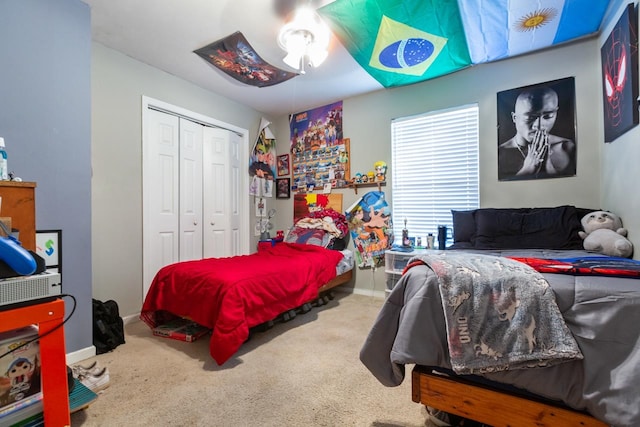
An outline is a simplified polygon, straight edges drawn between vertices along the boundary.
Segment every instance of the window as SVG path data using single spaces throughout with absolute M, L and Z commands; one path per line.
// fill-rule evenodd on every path
M 408 117 L 394 119 L 391 124 L 392 144 L 392 217 L 394 224 L 394 239 L 399 245 L 406 218 L 410 237 L 420 236 L 423 240 L 428 233 L 433 233 L 437 242 L 437 227 L 445 224 L 449 229 L 448 241 L 451 242 L 452 210 L 475 209 L 479 207 L 478 106 L 474 104 Z

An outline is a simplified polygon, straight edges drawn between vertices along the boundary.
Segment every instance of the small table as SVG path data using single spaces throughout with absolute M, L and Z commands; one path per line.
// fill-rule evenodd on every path
M 44 422 L 46 426 L 70 426 L 69 398 L 64 331 L 64 301 L 58 298 L 52 301 L 37 303 L 18 308 L 14 308 L 0 311 L 0 332 L 10 331 L 34 324 L 39 326 L 39 344 L 41 368 L 41 389 L 43 396 Z

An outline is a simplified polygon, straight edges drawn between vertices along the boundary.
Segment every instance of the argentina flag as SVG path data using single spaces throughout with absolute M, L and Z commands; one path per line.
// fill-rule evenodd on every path
M 492 61 L 541 49 L 598 32 L 600 24 L 609 4 L 608 0 L 458 0 L 462 20 L 472 62 L 475 64 Z
M 385 87 L 405 85 L 451 73 L 470 65 L 470 58 L 456 0 L 338 0 L 318 9 L 318 13 L 327 21 L 334 33 L 357 62 L 373 77 Z

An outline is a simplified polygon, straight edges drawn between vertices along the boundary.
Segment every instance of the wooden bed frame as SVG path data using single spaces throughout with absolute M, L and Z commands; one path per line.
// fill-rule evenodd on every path
M 318 297 L 300 306 L 282 313 L 275 318 L 252 328 L 255 332 L 263 332 L 273 327 L 276 321 L 280 320 L 286 322 L 291 320 L 297 316 L 297 314 L 303 314 L 309 312 L 313 306 L 323 306 L 333 299 L 332 289 L 349 281 L 350 281 L 353 276 L 353 269 L 352 269 L 337 276 L 318 289 Z
M 348 271 L 337 276 L 319 289 L 319 294 L 320 294 L 342 284 L 343 284 L 351 280 L 353 273 L 353 269 Z
M 460 416 L 496 427 L 525 426 L 547 427 L 568 426 L 606 427 L 606 424 L 585 413 L 577 411 L 542 400 L 535 400 L 501 391 L 457 377 L 446 376 L 442 374 L 434 373 L 430 368 L 417 365 L 412 370 L 412 398 L 414 402 L 423 404 L 445 412 Z

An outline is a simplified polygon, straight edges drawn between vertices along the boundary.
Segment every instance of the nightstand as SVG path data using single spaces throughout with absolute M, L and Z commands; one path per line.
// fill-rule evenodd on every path
M 427 253 L 429 249 L 415 249 L 411 251 L 405 251 L 387 250 L 385 253 L 385 273 L 386 279 L 385 296 L 387 296 L 401 277 L 403 271 L 409 260 L 415 256 Z

